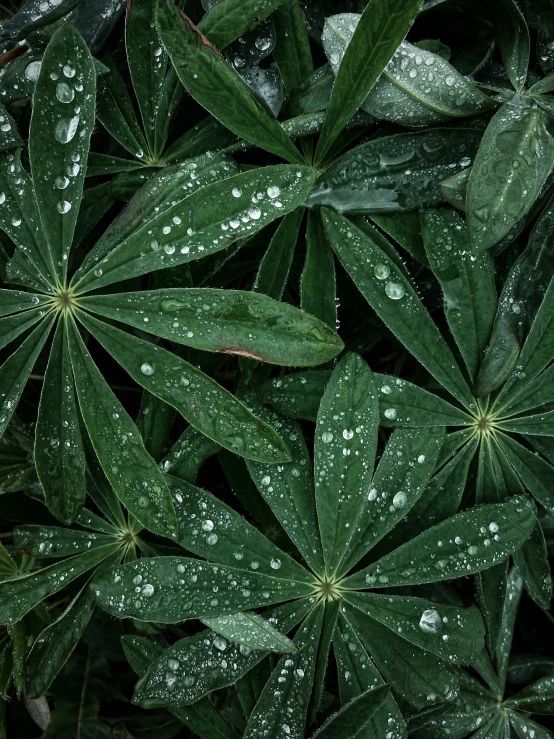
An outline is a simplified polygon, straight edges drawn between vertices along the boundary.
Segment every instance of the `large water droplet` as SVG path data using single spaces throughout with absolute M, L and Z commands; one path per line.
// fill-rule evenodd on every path
M 405 287 L 400 283 L 389 282 L 385 287 L 385 292 L 388 297 L 394 300 L 399 300 L 404 296 L 405 292 Z
M 79 116 L 77 115 L 70 118 L 62 119 L 56 124 L 54 135 L 55 139 L 60 143 L 65 144 L 71 141 L 75 135 L 79 122 Z
M 72 102 L 75 96 L 75 92 L 67 83 L 62 81 L 56 85 L 56 97 L 60 102 L 64 103 L 68 103 Z
M 322 435 L 321 440 L 322 438 L 323 443 L 327 444 L 331 442 L 333 439 L 333 434 L 330 432 L 324 432 Z
M 390 268 L 388 265 L 379 263 L 375 266 L 374 270 L 374 274 L 377 279 L 382 280 L 387 279 L 390 274 Z
M 149 376 L 153 374 L 154 372 L 154 368 L 151 364 L 147 363 L 143 363 L 141 366 L 141 371 L 144 375 Z
M 393 503 L 394 507 L 399 508 L 404 508 L 407 504 L 407 496 L 405 492 L 400 491 L 393 497 Z
M 419 623 L 419 628 L 426 633 L 437 633 L 442 627 L 442 620 L 439 612 L 435 609 L 427 609 L 422 614 Z
M 25 69 L 24 76 L 29 80 L 35 82 L 37 81 L 40 72 L 41 66 L 41 61 L 34 61 L 29 63 Z

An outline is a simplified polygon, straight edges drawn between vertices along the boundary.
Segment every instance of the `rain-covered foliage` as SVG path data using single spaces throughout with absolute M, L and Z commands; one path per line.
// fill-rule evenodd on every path
M 0 9 L 0 441 L 0 739 L 356 739 L 554 739 L 554 616 L 549 555 L 554 553 L 554 0 L 126 0 L 5 0 Z

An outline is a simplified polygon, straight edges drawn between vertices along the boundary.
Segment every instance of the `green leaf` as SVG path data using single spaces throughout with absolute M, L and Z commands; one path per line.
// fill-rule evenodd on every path
M 0 437 L 3 435 L 15 410 L 33 367 L 47 339 L 55 319 L 51 314 L 40 323 L 17 349 L 0 367 L 0 399 L 2 403 L 0 413 Z
M 339 572 L 343 576 L 372 548 L 403 519 L 422 494 L 436 466 L 438 456 L 444 437 L 444 429 L 424 429 L 415 434 L 412 430 L 402 429 L 396 431 L 391 437 L 382 455 L 368 490 L 359 490 L 364 503 L 358 516 L 350 521 L 350 527 L 353 531 L 351 544 L 341 561 Z M 404 464 L 399 464 L 399 459 L 403 460 Z
M 317 518 L 312 475 L 309 455 L 300 426 L 294 421 L 286 420 L 247 397 L 246 402 L 258 415 L 281 433 L 287 444 L 291 457 L 291 461 L 282 465 L 268 465 L 247 460 L 248 470 L 261 495 L 268 504 L 281 525 L 313 571 L 323 575 L 323 555 Z
M 266 656 L 268 652 L 252 650 L 247 646 L 229 642 L 212 631 L 204 630 L 188 638 L 179 640 L 154 662 L 145 675 L 136 685 L 133 702 L 145 708 L 186 706 L 193 703 L 211 691 L 231 685 L 248 672 Z M 311 608 L 311 603 L 307 600 L 284 605 L 264 615 L 271 617 L 271 623 L 282 633 L 287 633 L 302 620 Z M 207 663 L 213 667 L 206 671 Z M 180 665 L 186 666 L 184 670 L 179 669 Z
M 432 207 L 444 200 L 440 184 L 446 177 L 467 167 L 475 157 L 482 132 L 469 128 L 431 128 L 426 131 L 379 137 L 353 148 L 335 161 L 318 179 L 316 185 L 306 201 L 306 206 L 329 205 L 341 212 L 376 213 L 398 213 Z
M 494 657 L 502 627 L 502 616 L 505 605 L 509 561 L 507 560 L 477 574 L 476 579 L 476 599 L 482 612 L 486 627 L 487 645 L 490 652 Z
M 413 212 L 401 214 L 391 214 L 371 215 L 371 221 L 375 224 L 413 257 L 422 263 L 427 265 L 427 258 L 424 247 L 421 231 L 420 218 L 419 213 Z
M 82 38 L 72 25 L 66 24 L 55 33 L 44 54 L 40 73 L 35 89 L 29 136 L 29 153 L 32 175 L 42 227 L 57 275 L 65 276 L 82 194 L 90 139 L 95 119 L 95 71 L 90 53 Z
M 314 448 L 315 488 L 315 497 L 326 571 L 330 576 L 335 573 L 339 563 L 350 548 L 351 539 L 360 533 L 352 523 L 358 521 L 365 503 L 370 485 L 377 444 L 378 412 L 375 383 L 370 369 L 360 356 L 350 353 L 341 360 L 334 371 L 325 390 L 318 414 Z
M 74 375 L 80 410 L 91 441 L 103 470 L 116 495 L 132 514 L 147 528 L 159 534 L 173 538 L 177 538 L 177 523 L 171 498 L 161 473 L 153 459 L 147 454 L 138 429 L 119 401 L 112 392 L 91 358 L 78 332 L 77 326 L 73 322 L 68 331 L 69 352 Z
M 43 318 L 45 311 L 40 308 L 17 313 L 0 319 L 0 348 L 5 347 L 23 333 L 33 326 Z
M 148 146 L 136 117 L 135 112 L 123 79 L 114 60 L 110 57 L 104 55 L 103 60 L 108 66 L 109 70 L 105 75 L 101 75 L 98 80 L 97 103 L 97 116 L 99 121 L 108 132 L 122 147 L 139 160 L 143 159 Z M 115 163 L 121 163 L 119 159 L 115 159 Z M 133 170 L 138 165 L 134 162 Z M 126 164 L 127 169 L 132 165 Z M 89 175 L 95 174 L 93 170 Z M 143 166 L 141 161 L 138 166 Z M 99 155 L 94 155 L 96 159 Z
M 0 104 L 0 122 L 2 125 L 0 128 L 0 151 L 2 151 L 23 146 L 23 141 L 18 132 L 15 122 L 4 106 Z
M 339 690 L 342 704 L 347 703 L 368 690 L 384 684 L 383 680 L 364 647 L 360 641 L 358 633 L 354 631 L 344 616 L 340 613 L 333 640 L 333 648 L 338 670 Z M 391 735 L 391 739 L 405 739 L 407 733 L 402 715 L 392 695 L 389 693 L 382 707 L 374 714 L 364 732 L 360 734 L 360 739 L 372 739 L 378 736 L 385 736 L 388 731 Z
M 520 575 L 524 581 L 531 597 L 543 608 L 548 610 L 552 596 L 552 582 L 545 539 L 540 524 L 537 523 L 529 539 L 513 554 L 514 562 Z
M 179 411 L 183 417 L 203 433 L 223 447 L 248 458 L 271 463 L 287 461 L 289 457 L 286 447 L 279 435 L 253 414 L 231 394 L 208 376 L 176 355 L 150 342 L 140 339 L 88 316 L 80 314 L 79 320 L 118 362 L 133 379 L 149 391 Z
M 45 305 L 47 297 L 43 295 L 37 295 L 32 293 L 15 290 L 0 289 L 0 316 L 5 316 L 14 313 L 25 311 Z
M 554 735 L 547 729 L 531 720 L 526 716 L 521 716 L 514 712 L 510 712 L 509 716 L 508 716 L 510 723 L 517 733 L 520 739 L 526 739 L 530 736 L 530 732 L 533 731 L 533 739 L 551 739 Z
M 304 160 L 277 120 L 273 118 L 236 71 L 224 59 L 184 14 L 168 0 L 159 0 L 156 15 L 157 27 L 164 45 L 182 83 L 195 100 L 204 107 L 218 120 L 240 137 L 290 162 L 302 164 Z M 225 7 L 229 3 L 245 5 L 244 0 L 225 0 Z
M 472 168 L 469 167 L 446 179 L 441 182 L 440 187 L 445 200 L 459 210 L 465 211 L 466 207 L 466 203 L 467 187 Z
M 137 422 L 137 426 L 143 439 L 147 451 L 158 463 L 164 455 L 164 451 L 168 442 L 170 431 L 176 416 L 175 409 L 145 389 L 142 396 L 140 413 Z
M 432 705 L 452 698 L 458 687 L 458 679 L 452 669 L 442 660 L 434 655 L 406 642 L 400 635 L 396 634 L 351 606 L 346 606 L 343 612 L 345 618 L 364 646 L 368 649 L 378 668 L 391 684 L 392 688 L 411 704 L 417 708 L 426 708 Z
M 40 28 L 52 24 L 76 8 L 83 0 L 62 0 L 55 4 L 50 4 L 45 8 L 41 0 L 31 0 L 22 7 L 10 19 L 3 22 L 0 37 L 4 43 L 7 39 L 16 40 L 27 35 Z
M 303 310 L 325 322 L 332 328 L 336 327 L 337 316 L 336 293 L 336 279 L 333 253 L 325 233 L 325 230 L 318 211 L 309 211 L 308 216 L 306 257 L 301 282 L 301 303 Z
M 506 72 L 515 90 L 519 91 L 523 89 L 527 77 L 530 54 L 530 42 L 529 33 L 525 19 L 515 0 L 487 0 L 486 7 L 490 12 L 494 21 L 496 40 L 498 44 Z
M 146 182 L 116 219 L 108 228 L 86 257 L 74 277 L 75 282 L 83 274 L 94 270 L 99 261 L 136 232 L 148 226 L 156 217 L 206 185 L 223 180 L 239 172 L 238 165 L 224 155 L 207 153 L 194 159 L 164 168 Z
M 517 710 L 531 713 L 551 715 L 554 711 L 554 676 L 550 676 L 541 679 L 505 701 L 505 705 L 510 708 Z
M 330 371 L 320 370 L 290 374 L 280 378 L 275 378 L 265 383 L 260 392 L 260 396 L 264 403 L 270 404 L 279 414 L 290 418 L 311 420 L 315 421 L 322 395 L 331 375 Z
M 379 395 L 380 421 L 381 425 L 389 427 L 408 427 L 417 428 L 433 426 L 470 426 L 473 422 L 472 418 L 462 410 L 452 405 L 440 397 L 414 384 L 393 376 L 375 374 Z
M 272 14 L 272 20 L 275 30 L 276 44 L 274 53 L 286 90 L 290 93 L 312 74 L 313 70 L 312 56 L 309 41 L 308 32 L 301 8 L 298 0 L 282 0 Z
M 125 323 L 178 343 L 187 345 L 199 350 L 241 355 L 281 365 L 317 365 L 335 357 L 344 347 L 335 330 L 316 318 L 288 304 L 279 302 L 259 293 L 209 288 L 174 288 L 161 290 L 93 296 L 80 299 L 80 305 L 90 311 Z
M 33 279 L 32 288 L 43 290 L 55 284 L 56 271 L 42 231 L 33 186 L 30 179 L 21 163 L 19 151 L 15 152 L 0 153 L 0 188 L 2 204 L 0 211 L 0 227 L 14 242 L 17 248 L 13 257 L 6 269 L 7 276 L 12 281 L 28 284 L 21 272 L 21 268 L 30 271 Z
M 113 535 L 108 536 L 103 533 L 95 533 L 53 526 L 35 525 L 27 525 L 14 529 L 13 533 L 14 539 L 14 546 L 18 551 L 23 551 L 30 556 L 38 558 L 61 557 L 71 556 L 78 553 L 88 551 L 99 546 L 105 546 L 115 541 Z
M 43 487 L 47 506 L 57 518 L 67 524 L 72 524 L 84 504 L 86 495 L 85 480 L 85 457 L 81 437 L 75 397 L 75 389 L 69 356 L 64 319 L 58 323 L 54 337 L 40 400 L 35 438 L 34 455 L 38 475 Z
M 536 199 L 554 164 L 554 140 L 546 129 L 542 111 L 530 108 L 527 104 L 505 103 L 493 116 L 482 139 L 469 179 L 467 194 L 467 215 L 470 238 L 476 249 L 484 250 L 499 242 L 528 211 Z
M 198 24 L 198 31 L 208 38 L 209 42 L 221 51 L 255 27 L 269 15 L 281 4 L 282 0 L 261 0 L 254 5 L 248 0 L 219 0 L 219 2 L 210 5 L 209 9 Z
M 179 544 L 190 552 L 215 562 L 231 565 L 238 569 L 289 579 L 312 582 L 313 578 L 304 568 L 270 541 L 264 535 L 232 509 L 209 492 L 166 474 L 165 479 L 172 494 L 179 527 Z
M 365 234 L 344 217 L 326 208 L 322 211 L 327 234 L 338 257 L 360 291 L 387 326 L 438 382 L 468 408 L 473 404 L 473 398 L 452 354 L 410 283 L 396 264 Z
M 150 621 L 169 624 L 188 619 L 220 616 L 310 595 L 313 589 L 309 584 L 256 573 L 247 573 L 238 569 L 184 557 L 162 556 L 148 559 L 144 558 L 111 570 L 96 577 L 91 584 L 97 602 L 106 611 L 121 618 L 134 618 L 140 621 Z M 139 593 L 135 588 L 142 583 Z
M 195 705 L 171 709 L 172 713 L 185 725 L 206 739 L 236 739 L 236 734 L 225 722 L 208 698 L 201 698 Z M 129 662 L 137 674 L 141 675 L 156 658 L 165 650 L 145 637 L 135 636 L 123 636 L 121 639 L 122 647 Z
M 343 56 L 338 70 L 325 120 L 316 151 L 316 161 L 321 162 L 324 158 L 348 121 L 369 93 L 407 33 L 414 20 L 420 5 L 419 0 L 408 0 L 400 5 L 389 0 L 371 0 L 358 22 Z
M 159 269 L 171 267 L 205 257 L 228 247 L 240 238 L 257 232 L 277 218 L 288 213 L 302 203 L 312 186 L 314 175 L 312 168 L 286 165 L 276 165 L 248 171 L 225 180 L 201 188 L 183 201 L 170 206 L 167 202 L 163 211 L 140 228 L 127 235 L 119 243 L 115 242 L 111 251 L 95 255 L 94 267 L 88 262 L 88 272 L 83 269 L 75 276 L 73 286 L 80 292 L 88 291 L 125 279 Z M 251 202 L 256 196 L 256 206 Z M 258 200 L 257 193 L 263 194 Z
M 204 435 L 192 426 L 188 426 L 175 443 L 165 458 L 161 461 L 160 466 L 164 472 L 170 472 L 173 476 L 190 483 L 194 483 L 200 467 L 208 457 L 217 452 L 220 448 L 218 444 Z
M 528 450 L 515 440 L 504 434 L 498 434 L 497 441 L 502 451 L 524 485 L 537 500 L 551 512 L 554 512 L 554 496 L 551 485 L 554 468 L 540 457 Z
M 438 54 L 402 40 L 385 67 L 382 75 L 360 107 L 371 115 L 405 125 L 414 126 L 447 120 L 452 117 L 463 117 L 485 111 L 493 106 L 487 96 Z M 359 16 L 351 13 L 345 13 L 326 19 L 323 37 L 324 48 L 335 74 L 340 71 L 341 60 L 359 20 Z
M 25 672 L 29 679 L 27 694 L 30 699 L 37 698 L 46 692 L 70 655 L 92 616 L 94 605 L 93 598 L 87 590 L 80 592 L 70 603 L 65 611 L 50 625 L 43 630 L 34 642 L 25 664 Z
M 528 497 L 515 496 L 502 503 L 476 506 L 434 526 L 371 565 L 344 580 L 345 588 L 391 587 L 442 581 L 479 572 L 505 559 L 530 536 L 536 522 L 536 508 Z
M 254 613 L 237 613 L 226 616 L 202 619 L 206 626 L 229 640 L 252 649 L 287 653 L 294 652 L 296 648 L 292 641 L 275 629 L 269 621 Z
M 446 661 L 461 664 L 470 663 L 476 659 L 484 648 L 484 626 L 480 612 L 476 607 L 464 608 L 439 605 L 431 601 L 403 596 L 380 595 L 373 593 L 348 593 L 345 599 L 361 611 L 411 643 L 442 658 Z
M 281 657 L 265 687 L 248 721 L 244 734 L 244 739 L 257 739 L 265 732 L 270 736 L 286 735 L 294 739 L 303 738 L 309 699 L 311 694 L 315 667 L 315 656 L 320 638 L 324 608 L 319 604 L 313 608 L 297 631 L 294 640 L 297 650 L 294 654 Z
M 46 598 L 62 589 L 75 579 L 96 566 L 119 548 L 119 544 L 109 544 L 58 562 L 33 573 L 0 583 L 0 622 L 16 623 Z
M 155 15 L 156 3 L 151 0 L 132 0 L 127 7 L 125 34 L 125 42 L 130 76 L 140 109 L 145 133 L 151 153 L 159 154 L 155 147 L 155 123 L 163 92 L 168 57 L 161 45 L 155 26 Z
M 552 360 L 554 353 L 554 316 L 552 310 L 554 303 L 554 276 L 549 285 L 532 325 L 518 360 L 516 371 L 511 373 L 496 400 L 496 405 L 503 410 L 533 392 L 532 383 Z
M 332 716 L 312 735 L 312 739 L 354 739 L 367 727 L 374 714 L 383 703 L 389 694 L 390 688 L 385 685 L 366 691 L 342 707 L 337 713 Z
M 281 300 L 287 281 L 297 241 L 304 210 L 300 208 L 290 213 L 282 220 L 277 229 L 260 264 L 253 288 L 255 292 L 262 293 L 276 300 Z M 309 314 L 311 312 L 305 308 Z
M 430 265 L 442 288 L 446 318 L 471 377 L 475 378 L 491 334 L 496 308 L 496 293 L 493 262 L 488 253 L 479 254 L 473 250 L 470 244 L 466 225 L 460 216 L 453 210 L 429 210 L 422 215 L 422 230 L 425 247 Z
M 237 143 L 237 137 L 209 114 L 208 116 L 184 133 L 164 151 L 164 161 L 169 163 L 178 161 L 210 152 L 219 152 Z

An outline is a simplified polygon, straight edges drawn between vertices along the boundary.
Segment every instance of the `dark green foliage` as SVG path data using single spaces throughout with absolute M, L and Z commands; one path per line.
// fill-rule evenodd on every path
M 0 7 L 0 670 L 0 738 L 155 739 L 554 739 L 554 654 L 551 567 L 554 544 L 554 6 L 550 0 L 322 0 L 15 0 Z

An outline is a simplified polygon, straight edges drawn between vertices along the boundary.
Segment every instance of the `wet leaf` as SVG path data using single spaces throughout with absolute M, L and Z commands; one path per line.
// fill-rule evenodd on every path
M 283 219 L 276 231 L 260 264 L 253 288 L 256 292 L 262 293 L 276 300 L 281 300 L 287 281 L 297 241 L 304 209 L 298 208 Z M 311 312 L 304 307 L 306 311 Z
M 292 641 L 275 629 L 269 621 L 254 613 L 245 612 L 212 618 L 204 618 L 203 623 L 214 631 L 227 639 L 240 645 L 244 645 L 252 649 L 289 653 L 294 652 L 296 648 Z
M 354 739 L 369 723 L 375 712 L 382 705 L 390 690 L 389 686 L 381 686 L 364 692 L 345 705 L 313 734 L 313 739 Z
M 307 238 L 307 251 L 301 283 L 301 302 L 303 310 L 315 316 L 332 327 L 336 327 L 337 317 L 335 264 L 332 250 L 326 236 L 325 231 L 320 215 L 317 211 L 308 211 Z
M 281 4 L 282 0 L 261 0 L 254 5 L 248 0 L 221 0 L 211 6 L 198 25 L 198 30 L 220 51 L 224 49 L 237 39 L 243 36 L 268 16 Z
M 530 537 L 519 550 L 514 553 L 514 563 L 526 585 L 530 595 L 543 609 L 548 609 L 552 596 L 552 582 L 545 540 L 540 524 L 537 523 Z
M 520 92 L 524 87 L 528 71 L 530 52 L 530 44 L 529 33 L 524 16 L 514 0 L 487 0 L 487 8 L 491 13 L 495 27 L 496 38 L 505 67 L 513 87 Z

